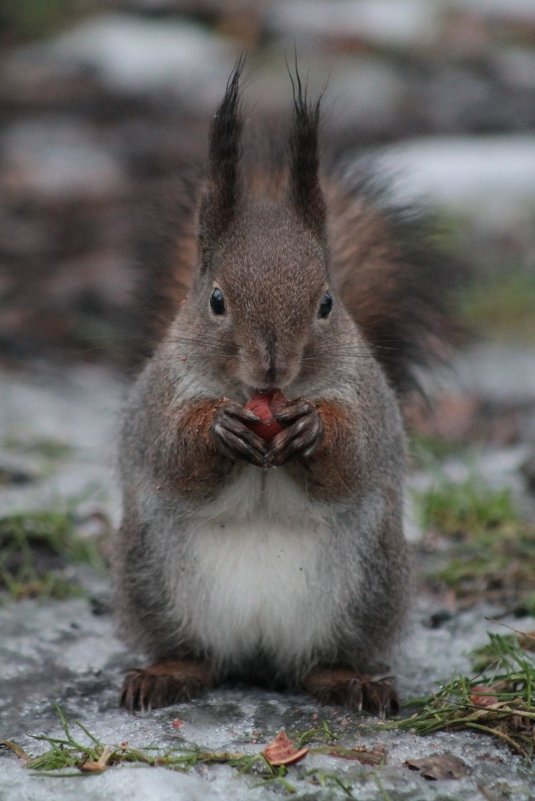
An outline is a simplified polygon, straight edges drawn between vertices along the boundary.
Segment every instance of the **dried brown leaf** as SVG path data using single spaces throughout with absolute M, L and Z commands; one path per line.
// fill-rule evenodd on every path
M 472 704 L 478 707 L 483 708 L 491 707 L 498 703 L 498 699 L 495 693 L 495 688 L 491 686 L 477 685 L 472 688 L 470 697 Z
M 449 779 L 458 779 L 462 778 L 468 774 L 468 766 L 459 758 L 448 752 L 421 759 L 406 760 L 405 764 L 409 769 L 418 771 L 422 777 L 428 780 Z
M 297 763 L 307 755 L 309 748 L 296 749 L 294 744 L 288 737 L 285 731 L 281 731 L 277 736 L 262 752 L 266 760 L 273 766 L 289 765 Z

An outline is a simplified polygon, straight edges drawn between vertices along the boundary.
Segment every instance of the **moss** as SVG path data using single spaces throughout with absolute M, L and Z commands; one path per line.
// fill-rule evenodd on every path
M 39 596 L 59 599 L 81 593 L 81 588 L 68 570 L 76 563 L 85 563 L 100 571 L 104 563 L 98 543 L 93 539 L 77 536 L 74 516 L 67 512 L 46 510 L 41 512 L 20 513 L 0 518 L 0 587 L 16 599 Z
M 475 530 L 488 530 L 512 522 L 518 522 L 518 516 L 513 506 L 510 492 L 506 489 L 494 490 L 473 477 L 462 483 L 445 480 L 435 487 L 420 495 L 420 500 L 423 522 L 426 527 L 434 528 L 447 535 L 464 535 Z
M 423 523 L 426 528 L 448 538 L 448 562 L 430 574 L 429 578 L 453 590 L 458 598 L 471 602 L 483 597 L 517 607 L 532 608 L 535 595 L 535 527 L 522 520 L 515 508 L 509 490 L 495 490 L 474 479 L 459 484 L 447 481 L 420 496 Z
M 43 457 L 46 461 L 57 461 L 62 460 L 70 456 L 73 450 L 72 446 L 60 440 L 52 438 L 39 438 L 30 440 L 13 436 L 4 439 L 4 446 L 8 449 L 22 453 L 35 455 Z
M 413 434 L 410 438 L 408 450 L 413 464 L 416 468 L 431 468 L 435 467 L 443 460 L 455 454 L 459 454 L 459 443 L 449 441 L 437 436 L 422 434 Z
M 488 279 L 475 282 L 463 294 L 459 302 L 459 310 L 467 325 L 477 333 L 502 339 L 526 340 L 531 342 L 535 340 L 535 274 L 519 267 L 514 267 L 509 270 L 504 270 Z
M 0 40 L 9 44 L 50 35 L 57 30 L 63 27 L 68 19 L 72 18 L 72 11 L 73 5 L 71 0 L 16 0 L 12 2 L 6 2 L 0 11 Z

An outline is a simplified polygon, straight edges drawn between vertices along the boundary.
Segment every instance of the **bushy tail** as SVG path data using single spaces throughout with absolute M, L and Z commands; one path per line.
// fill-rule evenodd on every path
M 461 334 L 461 327 L 451 309 L 455 290 L 465 279 L 465 269 L 439 245 L 436 226 L 428 213 L 416 206 L 400 206 L 392 202 L 388 186 L 375 174 L 366 161 L 353 167 L 350 178 L 339 169 L 337 179 L 327 180 L 325 192 L 328 198 L 330 239 L 332 251 L 332 270 L 344 304 L 369 343 L 393 387 L 401 394 L 421 387 L 419 377 L 423 368 L 448 360 L 451 342 Z

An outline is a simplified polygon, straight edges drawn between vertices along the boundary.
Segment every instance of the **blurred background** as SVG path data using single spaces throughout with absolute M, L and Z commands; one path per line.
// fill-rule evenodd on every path
M 474 288 L 465 292 L 459 306 L 473 328 L 492 340 L 531 339 L 535 329 L 535 0 L 178 0 L 18 0 L 0 9 L 0 356 L 11 359 L 48 355 L 118 360 L 128 355 L 136 324 L 132 319 L 132 289 L 138 273 L 152 269 L 159 256 L 151 249 L 162 215 L 172 220 L 174 187 L 185 166 L 203 157 L 209 120 L 237 54 L 244 49 L 249 53 L 246 110 L 258 123 L 281 129 L 287 120 L 291 94 L 285 59 L 293 60 L 294 47 L 313 92 L 325 91 L 324 138 L 331 148 L 347 155 L 383 147 L 385 170 L 396 177 L 400 192 L 436 206 L 450 246 L 467 259 L 479 276 Z

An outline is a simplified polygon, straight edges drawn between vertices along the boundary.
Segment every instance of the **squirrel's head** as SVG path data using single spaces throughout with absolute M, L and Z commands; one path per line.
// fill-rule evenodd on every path
M 210 142 L 209 171 L 199 210 L 199 261 L 192 300 L 195 305 L 195 316 L 207 340 L 221 344 L 213 350 L 219 364 L 247 390 L 287 387 L 310 371 L 317 371 L 317 359 L 337 317 L 336 304 L 329 278 L 325 204 L 318 176 L 318 142 L 319 102 L 310 103 L 297 71 L 292 84 L 294 92 L 294 114 L 289 146 L 289 157 L 280 192 L 263 192 L 256 186 L 247 189 L 241 158 L 242 120 L 239 107 L 239 82 L 242 65 L 241 59 L 230 77 L 224 97 L 213 120 Z

